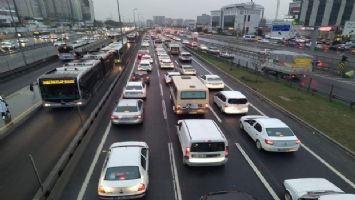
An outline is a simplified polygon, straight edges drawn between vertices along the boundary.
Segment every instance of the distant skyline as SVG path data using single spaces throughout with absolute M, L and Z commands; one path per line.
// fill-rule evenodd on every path
M 133 21 L 133 9 L 137 7 L 136 14 L 136 20 L 138 20 L 138 16 L 142 21 L 153 18 L 153 16 L 163 16 L 171 18 L 196 19 L 197 16 L 203 14 L 210 14 L 211 10 L 219 9 L 223 6 L 231 4 L 251 2 L 250 0 L 246 1 L 242 0 L 119 0 L 122 20 L 126 22 Z M 95 19 L 102 20 L 111 19 L 118 20 L 117 1 L 115 0 L 93 0 L 95 15 Z M 264 17 L 268 19 L 275 19 L 277 0 L 254 0 L 254 2 L 263 6 L 265 9 Z M 279 19 L 288 14 L 288 9 L 289 3 L 293 0 L 280 0 Z

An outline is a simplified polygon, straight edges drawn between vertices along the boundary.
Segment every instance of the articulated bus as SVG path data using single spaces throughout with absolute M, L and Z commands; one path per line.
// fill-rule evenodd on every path
M 111 71 L 114 65 L 116 55 L 115 54 L 113 51 L 103 52 L 104 51 L 100 51 L 96 52 L 91 52 L 83 56 L 82 60 L 97 60 L 101 62 L 104 71 L 104 75 L 105 74 Z
M 173 104 L 173 109 L 176 114 L 203 114 L 208 111 L 209 103 L 209 91 L 207 87 L 195 76 L 172 76 L 172 85 L 170 86 L 171 100 Z

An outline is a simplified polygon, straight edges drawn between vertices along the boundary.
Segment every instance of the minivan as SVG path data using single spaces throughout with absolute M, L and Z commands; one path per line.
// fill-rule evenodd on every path
M 227 162 L 228 158 L 228 144 L 227 140 L 221 130 L 218 126 L 213 120 L 205 119 L 185 119 L 177 121 L 177 132 L 180 143 L 183 156 L 183 161 L 184 165 L 195 166 L 216 166 L 223 165 Z
M 249 104 L 247 99 L 241 92 L 237 91 L 219 91 L 213 98 L 214 102 L 221 111 L 227 114 L 244 114 L 248 112 L 248 110 Z

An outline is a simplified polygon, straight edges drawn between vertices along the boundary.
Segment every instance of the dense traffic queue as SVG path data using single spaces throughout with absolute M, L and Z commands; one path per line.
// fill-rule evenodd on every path
M 168 39 L 158 35 L 146 35 L 138 52 L 136 62 L 130 78 L 124 88 L 122 96 L 117 103 L 111 115 L 111 122 L 115 125 L 142 124 L 144 120 L 145 99 L 149 98 L 149 88 L 151 71 L 158 70 L 164 72 L 163 81 L 169 89 L 169 95 L 172 106 L 171 110 L 182 117 L 176 123 L 176 130 L 182 153 L 182 164 L 193 167 L 202 166 L 218 166 L 228 164 L 229 154 L 229 145 L 224 133 L 217 123 L 211 119 L 204 119 L 203 115 L 211 110 L 210 101 L 210 90 L 219 90 L 213 96 L 212 101 L 222 113 L 229 115 L 241 115 L 240 122 L 240 127 L 255 143 L 256 148 L 261 151 L 280 152 L 297 152 L 301 146 L 301 142 L 288 125 L 279 119 L 261 115 L 248 115 L 250 104 L 246 96 L 239 91 L 224 90 L 226 85 L 221 77 L 216 74 L 198 74 L 196 70 L 191 63 L 193 59 L 191 54 L 180 47 L 181 39 L 173 43 Z M 112 144 L 104 162 L 98 186 L 98 195 L 104 199 L 128 199 L 144 197 L 149 186 L 149 147 L 145 141 L 126 141 Z M 355 195 L 347 194 L 325 179 L 289 179 L 284 181 L 286 199 L 322 199 L 354 199 Z M 211 196 L 225 195 L 224 193 L 212 193 L 201 197 L 201 199 L 215 199 Z M 196 117 L 184 118 L 188 114 Z M 249 199 L 253 199 L 250 195 L 244 194 Z M 179 56 L 174 60 L 172 56 Z M 302 189 L 304 185 L 308 187 Z M 322 190 L 327 192 L 318 192 Z

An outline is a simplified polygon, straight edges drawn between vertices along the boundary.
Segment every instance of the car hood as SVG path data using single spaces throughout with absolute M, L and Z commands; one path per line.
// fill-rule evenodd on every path
M 291 190 L 295 192 L 300 196 L 306 195 L 307 193 L 312 192 L 326 191 L 343 192 L 342 190 L 327 180 L 322 178 L 302 178 L 300 179 L 289 179 L 284 181 L 285 188 Z

